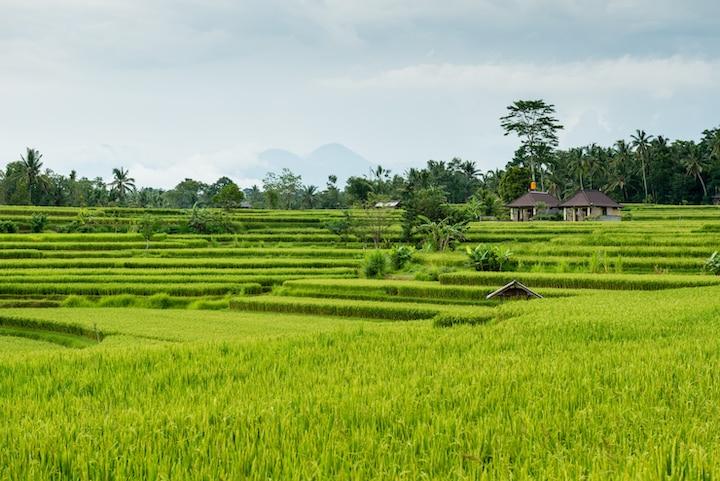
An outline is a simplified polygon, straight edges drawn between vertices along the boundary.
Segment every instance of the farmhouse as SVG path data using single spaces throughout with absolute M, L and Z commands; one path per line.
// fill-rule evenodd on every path
M 555 214 L 559 213 L 559 200 L 554 196 L 546 192 L 541 192 L 532 190 L 506 205 L 510 210 L 510 216 L 512 221 L 530 221 L 539 213 Z
M 621 217 L 620 210 L 623 207 L 605 194 L 597 190 L 580 190 L 569 199 L 559 205 L 563 210 L 563 217 L 565 221 L 582 221 L 587 219 L 600 220 L 620 220 Z

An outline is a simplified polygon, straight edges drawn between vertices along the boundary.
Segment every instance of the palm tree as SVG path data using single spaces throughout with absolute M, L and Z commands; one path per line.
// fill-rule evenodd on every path
M 466 176 L 470 179 L 477 179 L 480 173 L 475 162 L 471 161 L 463 161 L 459 166 L 459 170 Z
M 619 189 L 623 196 L 623 200 L 627 200 L 627 193 L 626 189 L 629 181 L 629 176 L 632 151 L 627 143 L 623 140 L 618 140 L 615 144 L 614 152 L 610 159 L 609 168 L 607 172 L 609 178 L 606 190 L 611 191 Z
M 715 158 L 716 160 L 720 160 L 720 129 L 716 129 L 714 134 L 710 140 L 710 154 L 709 154 L 711 158 Z
M 21 156 L 21 162 L 23 169 L 23 176 L 27 186 L 30 199 L 30 203 L 34 204 L 37 198 L 38 188 L 42 182 L 41 181 L 41 171 L 43 164 L 41 160 L 42 155 L 38 150 L 27 147 L 25 156 Z
M 700 181 L 703 191 L 704 197 L 707 197 L 707 189 L 704 181 L 702 177 L 702 173 L 705 167 L 699 154 L 697 146 L 693 143 L 689 144 L 686 156 L 680 161 L 686 170 L 687 175 L 691 177 L 695 177 Z
M 128 193 L 135 191 L 136 187 L 134 178 L 129 177 L 129 171 L 121 167 L 119 168 L 114 168 L 112 172 L 113 174 L 113 181 L 107 185 L 111 188 L 111 192 L 121 201 L 123 201 Z
M 574 175 L 576 175 L 579 181 L 580 190 L 584 190 L 584 175 L 587 169 L 587 160 L 585 159 L 586 155 L 583 148 L 571 148 L 570 151 L 570 168 Z
M 646 166 L 648 159 L 650 143 L 653 137 L 652 136 L 648 136 L 644 130 L 636 130 L 636 133 L 631 136 L 633 149 L 635 147 L 635 152 L 641 163 L 641 168 L 645 197 L 646 202 L 648 198 L 648 191 L 646 175 Z
M 303 199 L 303 202 L 307 208 L 312 209 L 314 208 L 314 204 L 317 191 L 317 187 L 314 185 L 307 185 L 303 187 L 301 194 Z

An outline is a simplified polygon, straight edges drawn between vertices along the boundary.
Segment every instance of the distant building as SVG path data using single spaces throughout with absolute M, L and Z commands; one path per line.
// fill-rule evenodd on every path
M 542 298 L 542 296 L 516 280 L 514 280 L 486 296 L 486 299 L 492 299 L 496 298 L 505 300 L 510 299 L 523 299 L 527 300 L 535 298 Z
M 712 199 L 714 205 L 716 205 L 720 206 L 720 193 L 718 193 L 714 195 Z
M 581 221 L 589 219 L 596 220 L 621 220 L 621 215 L 620 210 L 622 206 L 605 194 L 597 190 L 581 190 L 559 205 L 563 210 L 563 219 L 566 221 Z
M 541 213 L 554 214 L 559 213 L 559 209 L 560 201 L 554 196 L 546 192 L 541 192 L 532 190 L 506 205 L 510 210 L 510 216 L 512 221 L 520 222 L 532 220 L 535 216 Z
M 399 208 L 401 205 L 401 201 L 397 200 L 391 200 L 393 201 L 382 202 L 378 202 L 373 206 L 376 208 Z

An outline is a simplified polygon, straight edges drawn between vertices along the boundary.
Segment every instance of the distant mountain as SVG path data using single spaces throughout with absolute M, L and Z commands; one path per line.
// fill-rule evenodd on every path
M 343 186 L 348 177 L 366 175 L 374 165 L 370 161 L 340 143 L 331 143 L 323 145 L 306 155 L 299 155 L 286 150 L 273 148 L 262 152 L 258 155 L 259 165 L 251 170 L 245 173 L 248 177 L 263 178 L 267 172 L 278 172 L 285 167 L 302 176 L 304 184 L 313 184 L 323 189 L 329 175 L 336 175 L 338 179 L 338 185 Z

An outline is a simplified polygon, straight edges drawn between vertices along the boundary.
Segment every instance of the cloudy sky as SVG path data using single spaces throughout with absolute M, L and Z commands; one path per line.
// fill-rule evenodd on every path
M 372 162 L 400 171 L 431 159 L 466 158 L 486 169 L 504 166 L 515 148 L 515 139 L 503 137 L 498 118 L 515 98 L 542 98 L 555 104 L 566 129 L 561 136 L 561 146 L 599 142 L 607 145 L 639 128 L 674 138 L 697 138 L 703 129 L 720 125 L 720 1 L 709 0 L 283 0 L 0 0 L 0 163 L 17 159 L 27 145 L 43 151 L 45 166 L 66 174 L 71 168 L 86 176 L 108 176 L 112 167 L 126 166 L 141 185 L 171 186 L 186 176 L 211 181 L 225 174 L 246 185 L 258 176 L 258 154 L 273 147 L 304 155 L 327 143 L 341 143 Z

